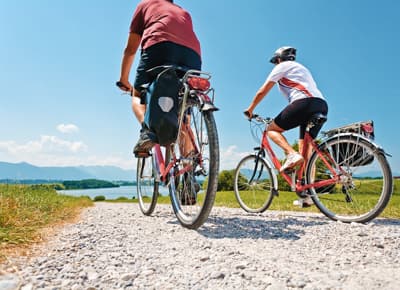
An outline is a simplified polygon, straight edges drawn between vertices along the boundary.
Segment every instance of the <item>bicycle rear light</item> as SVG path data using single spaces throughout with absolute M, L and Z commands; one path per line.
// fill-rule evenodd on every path
M 210 87 L 210 82 L 206 79 L 199 77 L 189 77 L 187 81 L 191 89 L 197 90 L 204 91 L 208 90 Z
M 370 123 L 365 123 L 361 124 L 361 127 L 364 132 L 370 134 L 374 134 L 374 127 L 372 122 Z

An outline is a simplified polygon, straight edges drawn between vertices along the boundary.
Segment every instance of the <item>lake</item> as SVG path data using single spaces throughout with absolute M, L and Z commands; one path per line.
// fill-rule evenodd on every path
M 104 196 L 108 200 L 116 199 L 119 197 L 125 197 L 130 199 L 136 196 L 137 191 L 136 186 L 119 186 L 121 187 L 105 188 L 88 189 L 68 190 L 59 190 L 58 193 L 74 196 L 88 196 L 92 199 L 97 196 Z M 163 195 L 168 195 L 169 193 L 167 187 L 159 186 L 159 192 Z

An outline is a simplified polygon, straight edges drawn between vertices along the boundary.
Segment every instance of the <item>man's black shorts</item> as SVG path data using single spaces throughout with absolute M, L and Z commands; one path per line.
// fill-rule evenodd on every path
M 280 127 L 285 130 L 289 130 L 294 128 L 300 126 L 300 134 L 299 138 L 303 139 L 307 123 L 313 114 L 318 113 L 322 113 L 327 115 L 328 111 L 328 106 L 325 100 L 318 98 L 305 98 L 293 102 L 283 109 L 274 120 L 276 124 Z M 317 136 L 322 126 L 314 126 L 310 131 L 310 135 L 314 138 Z
M 162 42 L 151 46 L 141 52 L 141 56 L 137 70 L 134 86 L 136 90 L 140 91 L 142 85 L 150 83 L 152 80 L 146 71 L 157 66 L 164 65 L 175 65 L 184 67 L 190 69 L 201 70 L 201 57 L 193 50 L 187 47 L 170 42 Z

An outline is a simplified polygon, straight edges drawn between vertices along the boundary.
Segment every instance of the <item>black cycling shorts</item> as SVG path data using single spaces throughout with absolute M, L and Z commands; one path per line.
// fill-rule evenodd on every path
M 283 109 L 274 120 L 276 124 L 280 127 L 285 130 L 289 130 L 294 128 L 300 126 L 300 134 L 299 138 L 304 139 L 305 130 L 308 122 L 312 116 L 317 113 L 321 113 L 327 115 L 328 111 L 328 106 L 325 100 L 318 98 L 314 98 L 310 97 L 310 98 L 301 99 L 293 102 Z M 322 126 L 314 126 L 310 131 L 310 135 L 314 138 L 317 136 Z
M 142 85 L 150 83 L 152 80 L 147 71 L 152 68 L 162 65 L 175 65 L 184 67 L 190 69 L 201 70 L 201 57 L 193 50 L 187 47 L 170 42 L 162 42 L 151 46 L 146 49 L 141 51 L 141 57 L 137 69 L 134 87 L 137 91 L 140 91 Z

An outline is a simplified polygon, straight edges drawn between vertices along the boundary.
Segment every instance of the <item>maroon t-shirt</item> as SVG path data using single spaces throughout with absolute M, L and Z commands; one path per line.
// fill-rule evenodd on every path
M 195 51 L 201 56 L 200 44 L 193 30 L 192 20 L 190 14 L 182 8 L 166 0 L 143 0 L 138 5 L 134 14 L 130 28 L 130 32 L 142 35 L 141 46 L 143 50 L 157 43 L 168 41 L 190 48 Z

